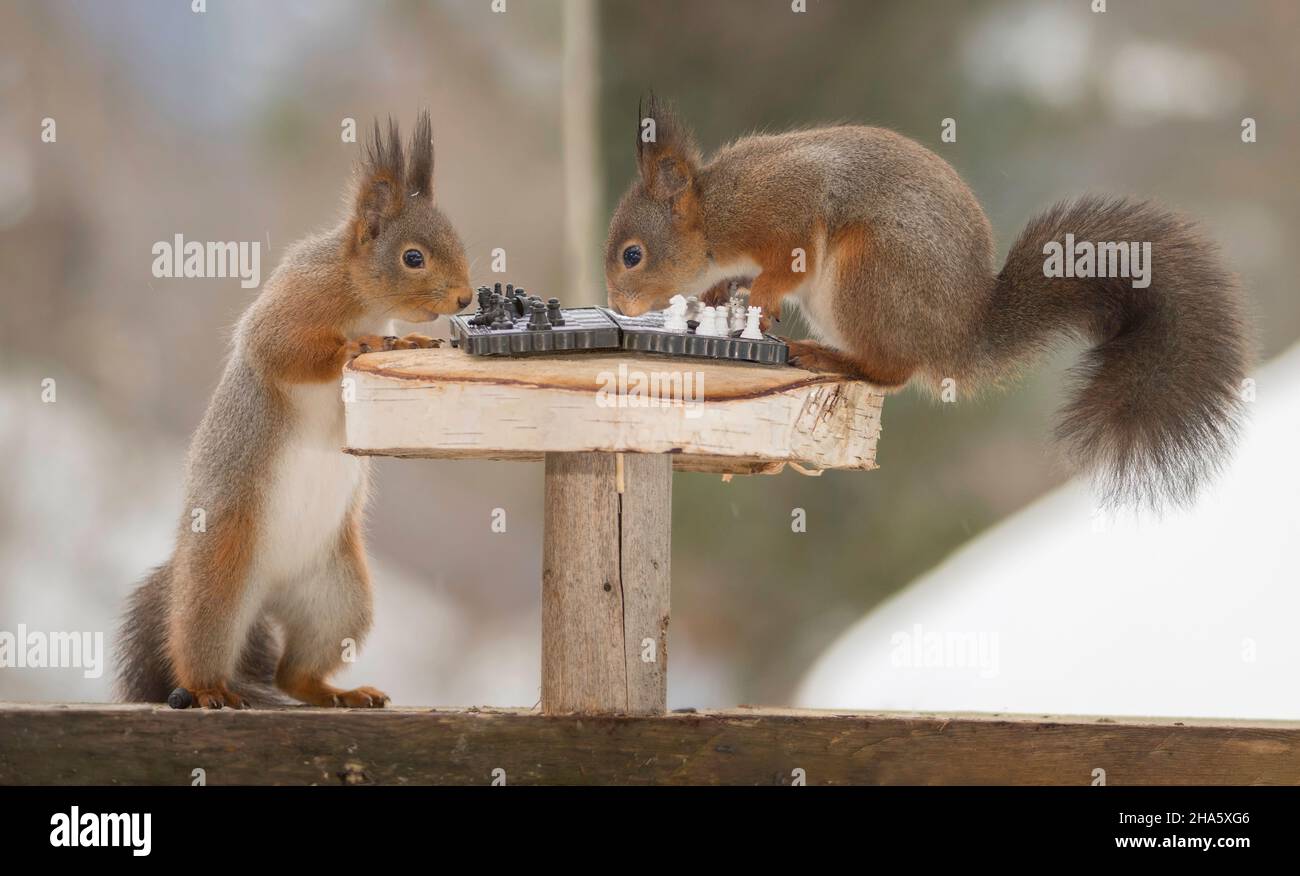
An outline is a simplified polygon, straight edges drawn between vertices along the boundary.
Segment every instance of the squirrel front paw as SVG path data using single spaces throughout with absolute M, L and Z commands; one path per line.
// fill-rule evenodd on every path
M 366 353 L 419 348 L 439 348 L 443 340 L 416 333 L 412 333 L 402 337 L 392 336 L 363 335 L 346 343 L 344 348 L 349 360 Z
M 344 350 L 348 360 L 354 359 L 358 356 L 368 353 L 394 349 L 392 345 L 398 338 L 391 336 L 382 336 L 367 334 L 358 337 L 345 343 Z
M 422 334 L 416 333 L 412 333 L 400 338 L 393 338 L 394 344 L 393 349 L 413 349 L 418 348 L 423 349 L 438 348 L 442 346 L 443 340 L 439 338 L 435 338 Z

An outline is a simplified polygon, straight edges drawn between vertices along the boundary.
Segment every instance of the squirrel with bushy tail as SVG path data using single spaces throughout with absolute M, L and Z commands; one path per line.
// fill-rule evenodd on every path
M 1242 388 L 1252 350 L 1239 283 L 1196 224 L 1149 200 L 1088 196 L 1057 204 L 1028 222 L 997 271 L 990 222 L 969 188 L 947 162 L 915 141 L 883 128 L 843 125 L 743 137 L 704 160 L 692 134 L 671 107 L 653 98 L 639 112 L 636 145 L 637 175 L 617 206 L 607 237 L 605 268 L 610 305 L 630 316 L 665 307 L 673 295 L 697 295 L 716 305 L 737 279 L 750 287 L 750 302 L 779 320 L 783 303 L 795 302 L 814 339 L 790 341 L 791 362 L 806 368 L 842 372 L 892 390 L 914 382 L 938 391 L 948 382 L 967 393 L 1008 380 L 1062 339 L 1079 338 L 1091 344 L 1074 371 L 1075 387 L 1055 430 L 1071 461 L 1094 476 L 1104 504 L 1162 508 L 1188 504 L 1231 455 L 1243 416 Z M 1131 278 L 1087 276 L 1046 269 L 1047 255 L 1069 235 L 1077 241 L 1150 243 L 1150 285 L 1136 289 Z

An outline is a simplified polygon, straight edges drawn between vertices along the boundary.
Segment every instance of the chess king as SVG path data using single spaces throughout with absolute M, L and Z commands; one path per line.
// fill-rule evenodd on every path
M 784 302 L 795 301 L 818 340 L 789 342 L 792 365 L 843 372 L 895 390 L 913 382 L 937 391 L 949 380 L 965 395 L 1008 380 L 1059 339 L 1082 337 L 1092 343 L 1077 371 L 1078 391 L 1065 407 L 1056 433 L 1077 466 L 1094 474 L 1104 503 L 1160 506 L 1190 502 L 1201 485 L 1223 465 L 1236 441 L 1250 348 L 1240 286 L 1195 224 L 1150 201 L 1089 196 L 1056 205 L 1032 220 L 1012 246 L 1000 272 L 995 269 L 991 223 L 967 186 L 947 162 L 909 138 L 884 129 L 844 125 L 742 137 L 704 161 L 690 131 L 669 108 L 652 97 L 637 132 L 637 173 L 610 221 L 604 264 L 610 305 L 629 316 L 664 307 L 676 293 L 719 304 L 731 278 L 744 278 L 752 303 L 778 319 Z M 1137 241 L 1150 256 L 1141 289 L 1135 279 L 1091 270 L 1054 270 L 1048 257 L 1068 239 L 1098 242 L 1116 257 Z
M 419 117 L 408 157 L 393 122 L 384 137 L 377 122 L 352 194 L 352 209 L 333 229 L 295 243 L 238 323 L 226 368 L 189 450 L 185 505 L 172 558 L 151 573 L 131 597 L 122 632 L 119 691 L 126 700 L 161 702 L 178 686 L 189 692 L 177 701 L 207 708 L 241 707 L 253 696 L 276 699 L 271 683 L 296 700 L 319 706 L 382 707 L 388 697 L 371 686 L 342 691 L 327 681 L 342 665 L 345 639 L 360 644 L 371 624 L 371 596 L 361 521 L 367 491 L 368 461 L 338 452 L 344 441 L 340 380 L 344 363 L 369 350 L 435 346 L 425 335 L 385 336 L 391 318 L 422 322 L 459 311 L 469 303 L 468 265 L 460 238 L 435 203 L 430 122 L 426 112 Z M 280 627 L 282 648 L 275 648 L 270 625 Z

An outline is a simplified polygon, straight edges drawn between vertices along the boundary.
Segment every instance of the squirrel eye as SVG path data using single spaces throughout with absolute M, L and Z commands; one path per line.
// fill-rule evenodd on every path
M 623 262 L 626 268 L 630 269 L 635 267 L 643 260 L 643 252 L 641 246 L 633 244 L 627 247 L 623 250 L 622 257 Z
M 407 249 L 403 255 L 403 261 L 406 266 L 410 268 L 420 268 L 424 266 L 424 259 L 423 255 L 419 250 L 413 249 Z

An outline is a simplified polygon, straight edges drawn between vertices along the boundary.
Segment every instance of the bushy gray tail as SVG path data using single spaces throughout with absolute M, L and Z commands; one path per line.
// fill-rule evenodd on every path
M 178 684 L 167 650 L 167 629 L 173 573 L 169 564 L 155 568 L 128 599 L 127 611 L 119 632 L 117 692 L 120 699 L 129 702 L 163 703 Z M 242 652 L 233 686 L 254 705 L 274 705 L 292 702 L 274 690 L 273 682 L 279 649 L 270 629 L 262 622 L 252 629 Z
M 1188 504 L 1231 455 L 1242 418 L 1242 386 L 1252 354 L 1239 284 L 1222 263 L 1216 247 L 1192 223 L 1151 202 L 1090 196 L 1058 204 L 1030 222 L 1012 247 L 994 288 L 982 352 L 986 371 L 1002 372 L 1040 352 L 1066 332 L 1095 343 L 1073 371 L 1076 392 L 1062 410 L 1056 433 L 1072 460 L 1094 476 L 1105 504 L 1159 507 Z M 1086 278 L 1046 276 L 1044 246 L 1052 240 L 1063 245 L 1069 232 L 1076 242 L 1150 243 L 1150 286 L 1135 289 L 1131 277 Z

